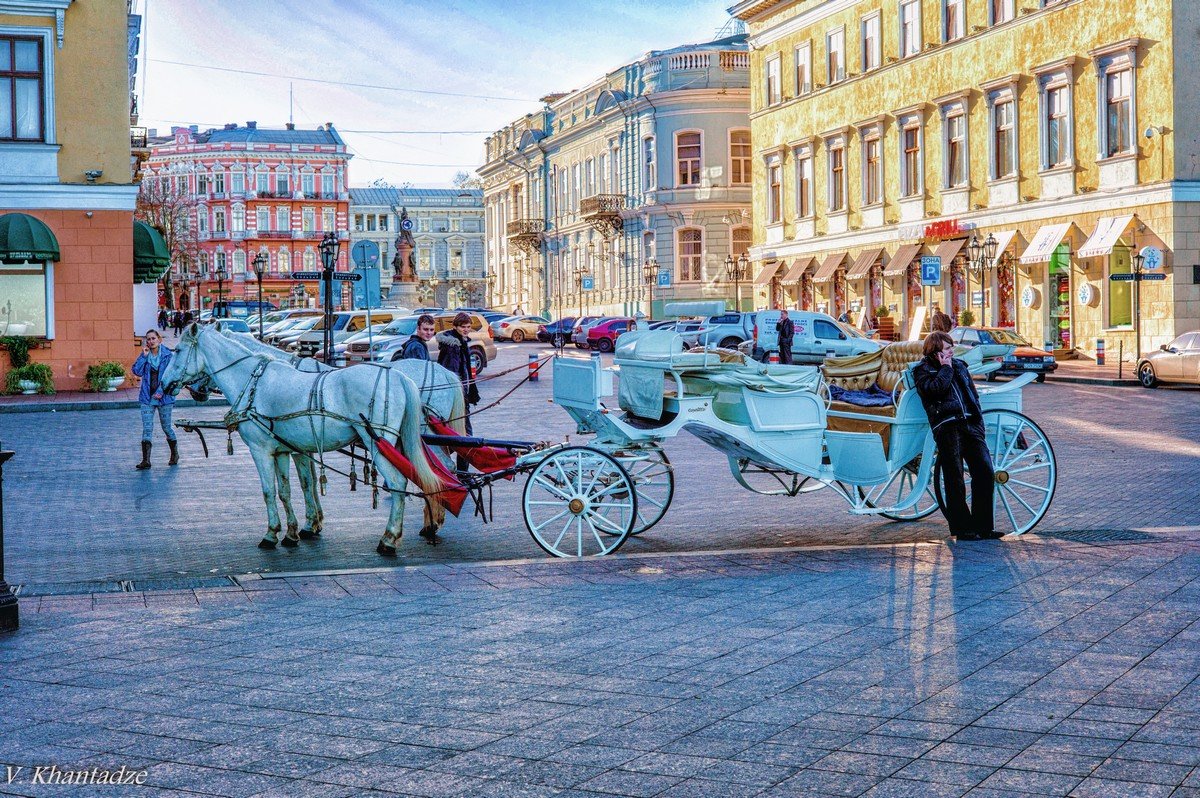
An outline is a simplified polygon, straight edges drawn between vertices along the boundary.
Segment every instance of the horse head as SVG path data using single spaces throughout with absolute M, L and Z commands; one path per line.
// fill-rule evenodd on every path
M 200 346 L 201 335 L 205 332 L 194 322 L 184 332 L 179 340 L 170 363 L 160 378 L 164 393 L 175 394 L 184 385 L 207 379 L 207 367 Z

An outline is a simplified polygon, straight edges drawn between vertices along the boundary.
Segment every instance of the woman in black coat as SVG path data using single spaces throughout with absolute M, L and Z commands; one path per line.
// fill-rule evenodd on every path
M 479 393 L 471 372 L 469 337 L 472 328 L 471 317 L 465 313 L 458 313 L 453 320 L 452 329 L 437 334 L 438 352 L 437 363 L 457 375 L 462 383 L 467 406 L 465 421 L 465 427 L 468 434 L 473 433 L 468 406 L 476 404 L 480 401 Z
M 979 397 L 966 363 L 953 357 L 954 343 L 948 334 L 936 330 L 925 339 L 922 360 L 913 370 L 914 381 L 934 435 L 943 481 L 944 512 L 952 536 L 960 540 L 976 540 L 1003 537 L 994 530 L 993 505 L 994 474 L 990 452 L 987 447 Z M 965 498 L 965 484 L 962 466 L 965 461 L 972 478 L 972 507 L 968 509 Z

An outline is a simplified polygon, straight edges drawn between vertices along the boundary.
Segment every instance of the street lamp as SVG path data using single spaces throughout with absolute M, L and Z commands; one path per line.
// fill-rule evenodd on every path
M 213 318 L 228 317 L 227 307 L 223 303 L 223 283 L 229 274 L 223 264 L 217 267 L 218 289 L 218 294 L 217 305 L 214 311 Z
M 735 289 L 735 309 L 740 311 L 740 282 L 745 279 L 749 264 L 748 257 L 743 253 L 735 260 L 732 254 L 728 255 L 725 261 L 726 276 L 728 280 L 734 283 Z
M 263 303 L 262 284 L 263 274 L 269 260 L 267 255 L 263 252 L 259 251 L 252 260 L 252 266 L 256 277 L 258 293 L 258 314 L 259 318 L 258 331 L 258 337 L 261 342 L 263 331 Z
M 977 234 L 973 234 L 968 246 L 969 262 L 973 270 L 980 274 L 981 296 L 981 315 L 980 322 L 981 326 L 988 326 L 986 309 L 987 305 L 987 272 L 995 266 L 998 242 L 990 232 L 985 241 L 980 242 Z M 968 307 L 971 303 L 971 296 L 968 273 L 967 283 Z
M 323 332 L 325 361 L 328 366 L 333 364 L 333 350 L 334 342 L 332 326 L 333 303 L 332 296 L 333 277 L 337 262 L 340 244 L 336 233 L 328 232 L 323 237 L 319 247 L 323 265 L 322 276 L 322 283 L 324 287 L 324 321 Z
M 576 266 L 573 271 L 577 284 L 577 288 L 579 303 L 579 317 L 583 318 L 583 291 L 582 286 L 584 277 L 589 275 L 589 269 L 584 266 Z
M 642 269 L 644 282 L 648 289 L 649 293 L 647 318 L 652 320 L 653 314 L 653 293 L 658 271 L 658 263 L 656 259 L 651 257 L 644 262 Z
M 1145 257 L 1140 250 L 1131 253 L 1131 269 L 1133 276 L 1132 301 L 1133 299 L 1134 317 L 1135 352 L 1134 363 L 1140 362 L 1141 343 L 1140 322 L 1140 286 L 1144 265 Z

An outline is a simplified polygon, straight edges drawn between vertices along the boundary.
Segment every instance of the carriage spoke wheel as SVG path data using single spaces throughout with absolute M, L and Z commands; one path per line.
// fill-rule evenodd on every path
M 878 508 L 885 508 L 878 514 L 892 520 L 905 522 L 918 520 L 927 517 L 938 509 L 939 504 L 930 480 L 925 483 L 921 498 L 913 505 L 903 510 L 893 512 L 888 509 L 897 507 L 910 498 L 913 491 L 920 487 L 920 477 L 921 455 L 918 455 L 891 475 L 885 483 L 871 487 L 865 491 L 865 499 L 868 506 Z
M 993 514 L 996 531 L 1005 534 L 1022 534 L 1033 529 L 1046 513 L 1053 499 L 1057 480 L 1057 469 L 1054 453 L 1048 438 L 1039 426 L 1025 415 L 1009 410 L 989 410 L 984 412 L 986 442 L 991 454 L 995 478 L 993 497 Z M 944 505 L 941 463 L 936 462 L 933 480 L 938 506 Z M 971 479 L 964 471 L 968 506 L 971 501 Z
M 524 490 L 523 505 L 525 522 L 535 542 L 549 554 L 559 557 L 576 557 L 601 556 L 614 552 L 623 544 L 637 524 L 638 497 L 633 479 L 618 461 L 606 453 L 586 447 L 566 447 L 547 456 L 530 473 Z
M 632 477 L 637 495 L 636 522 L 629 535 L 635 536 L 650 529 L 663 518 L 673 500 L 674 484 L 673 467 L 662 447 L 656 444 L 651 444 L 635 449 L 626 449 L 613 453 L 616 458 Z

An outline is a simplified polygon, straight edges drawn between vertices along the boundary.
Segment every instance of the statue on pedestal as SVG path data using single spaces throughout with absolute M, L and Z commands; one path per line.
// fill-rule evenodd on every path
M 393 283 L 417 283 L 418 279 L 415 257 L 415 240 L 412 234 L 413 223 L 408 216 L 406 208 L 402 208 L 399 225 L 400 230 L 395 240 L 395 255 L 392 262 L 394 272 Z

